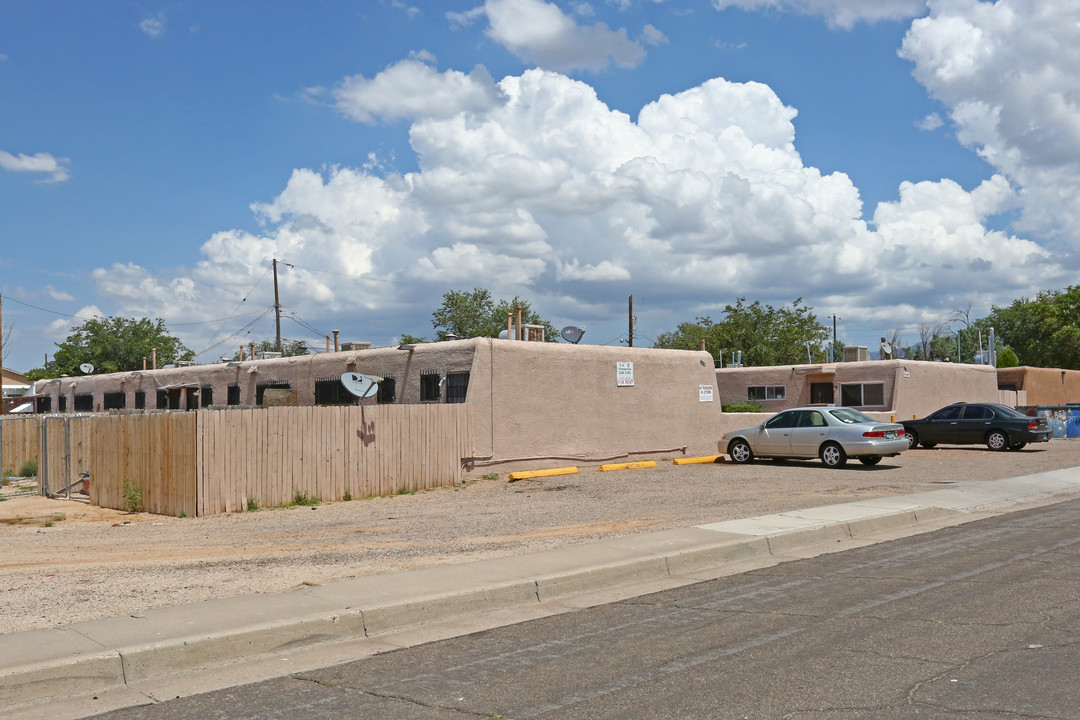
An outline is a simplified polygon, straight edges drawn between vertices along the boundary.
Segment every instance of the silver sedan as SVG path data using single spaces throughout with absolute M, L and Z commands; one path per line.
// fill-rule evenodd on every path
M 757 426 L 725 433 L 718 444 L 720 452 L 725 452 L 734 463 L 746 463 L 757 457 L 806 459 L 818 456 L 827 467 L 842 467 L 850 456 L 867 465 L 877 464 L 883 458 L 897 455 L 908 447 L 903 426 L 897 423 L 879 422 L 856 410 L 846 407 L 813 406 L 784 410 Z

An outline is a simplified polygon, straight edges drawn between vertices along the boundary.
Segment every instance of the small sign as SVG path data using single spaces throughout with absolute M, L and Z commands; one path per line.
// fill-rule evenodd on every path
M 911 376 L 910 372 L 908 371 L 904 371 L 903 373 L 903 377 L 906 378 L 910 378 Z
M 699 402 L 714 402 L 714 387 L 710 384 L 699 385 Z
M 633 362 L 617 362 L 617 386 L 622 387 L 634 387 L 634 377 Z

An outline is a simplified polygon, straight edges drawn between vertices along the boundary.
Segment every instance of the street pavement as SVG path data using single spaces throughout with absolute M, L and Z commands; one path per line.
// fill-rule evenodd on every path
M 268 678 L 302 697 L 321 681 L 297 681 L 304 673 L 363 657 L 360 674 L 399 654 L 386 652 L 679 587 L 690 594 L 699 582 L 775 565 L 784 561 L 864 546 L 916 533 L 924 533 L 1079 494 L 1080 467 L 1017 478 L 951 486 L 942 490 L 789 512 L 586 544 L 523 556 L 346 581 L 285 594 L 264 595 L 150 610 L 136 617 L 111 618 L 52 629 L 0 636 L 0 704 L 4 717 L 53 718 L 82 717 L 124 707 L 190 696 Z M 628 673 L 624 664 L 607 660 L 609 638 L 622 637 L 645 658 L 644 640 L 656 635 L 683 638 L 656 652 L 661 664 L 697 666 L 780 644 L 786 637 L 808 637 L 807 628 L 744 631 L 745 639 L 694 652 L 694 642 L 710 625 L 676 602 L 674 616 L 690 624 L 652 630 L 652 620 L 630 617 L 617 633 L 599 633 L 589 672 L 607 670 L 617 690 L 600 694 L 613 702 L 638 684 L 665 681 L 653 668 Z M 825 575 L 790 586 L 754 591 L 739 603 L 718 605 L 709 612 L 770 620 L 799 614 L 815 607 L 811 598 L 798 599 Z M 562 710 L 591 699 L 586 689 L 555 700 L 540 694 L 533 701 L 505 704 L 512 714 L 501 713 L 505 699 L 484 699 L 480 704 L 508 717 L 559 717 Z M 363 704 L 393 705 L 390 715 L 357 707 L 343 714 L 358 717 L 443 717 L 422 712 L 460 712 L 453 704 L 408 701 L 406 709 L 393 703 L 401 694 L 363 691 Z M 908 592 L 904 586 L 920 563 L 937 564 L 931 544 L 912 552 L 909 567 L 859 602 L 868 603 Z M 529 666 L 553 661 L 546 645 L 534 656 L 527 642 L 522 650 L 506 650 L 513 698 L 522 694 L 514 683 Z M 396 675 L 436 683 L 460 678 L 441 661 L 427 673 Z M 310 697 L 314 705 L 330 707 L 355 702 L 355 689 Z M 867 652 L 861 663 L 903 668 L 909 660 Z M 817 610 L 824 618 L 861 612 L 862 604 Z M 612 610 L 598 609 L 566 616 L 570 625 Z M 243 714 L 149 715 L 145 717 L 249 717 Z M 795 603 L 762 614 L 762 599 Z M 846 573 L 864 582 L 874 563 Z M 810 667 L 820 662 L 811 645 L 803 649 Z M 287 710 L 252 717 L 295 717 Z M 791 677 L 815 678 L 809 667 Z M 416 680 L 409 686 L 419 693 L 427 686 Z M 638 613 L 651 603 L 628 603 Z M 579 668 L 556 685 L 583 674 Z M 626 706 L 638 711 L 640 698 Z

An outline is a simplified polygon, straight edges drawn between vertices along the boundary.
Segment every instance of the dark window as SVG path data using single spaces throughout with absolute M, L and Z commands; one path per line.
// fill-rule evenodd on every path
M 199 398 L 199 388 L 186 388 L 185 391 L 186 398 L 185 399 L 185 408 L 188 410 L 193 410 L 198 408 Z
M 202 386 L 200 390 L 200 403 L 201 407 L 209 407 L 213 405 L 213 390 L 212 386 Z
M 440 398 L 440 376 L 438 372 L 432 372 L 430 373 L 421 373 L 420 378 L 420 398 L 421 402 L 437 402 Z
M 796 427 L 800 413 L 797 411 L 788 411 L 778 414 L 765 423 L 767 429 L 778 429 Z
M 969 405 L 964 409 L 963 420 L 989 420 L 994 418 L 994 411 L 988 407 L 979 405 Z
M 37 403 L 37 412 L 42 413 L 47 413 L 51 412 L 51 397 L 48 396 L 44 397 L 38 398 Z
M 103 407 L 105 410 L 122 409 L 126 407 L 126 399 L 125 394 L 122 390 L 118 392 L 106 392 L 103 396 Z
M 74 397 L 74 411 L 79 412 L 93 412 L 93 398 L 92 394 L 76 394 Z
M 233 406 L 240 405 L 240 386 L 237 384 L 232 384 L 227 387 L 227 405 Z
M 135 409 L 145 409 L 146 405 L 146 395 L 145 391 L 140 390 L 135 392 L 134 403 Z
M 932 414 L 930 417 L 936 420 L 950 420 L 959 419 L 963 407 L 961 404 L 944 408 Z
M 785 386 L 747 386 L 747 400 L 753 401 L 770 400 L 783 400 L 786 396 Z
M 156 409 L 168 409 L 169 401 L 169 395 L 168 390 L 157 390 L 156 395 Z
M 841 385 L 841 406 L 884 406 L 884 383 L 853 383 Z
M 256 405 L 262 405 L 265 392 L 268 389 L 291 389 L 291 384 L 287 382 L 267 382 L 257 384 L 256 389 Z
M 461 372 L 459 373 L 448 373 L 446 377 L 446 403 L 464 403 L 466 400 L 469 378 L 469 372 Z
M 822 415 L 816 411 L 800 411 L 799 427 L 823 427 L 827 424 Z
M 315 383 L 315 405 L 357 405 L 360 399 L 347 390 L 338 376 L 334 378 L 316 378 Z
M 60 395 L 58 399 L 58 406 L 59 412 L 67 412 L 67 400 L 66 396 Z
M 388 376 L 379 382 L 379 387 L 377 395 L 377 403 L 384 404 L 394 403 L 396 399 L 396 378 Z

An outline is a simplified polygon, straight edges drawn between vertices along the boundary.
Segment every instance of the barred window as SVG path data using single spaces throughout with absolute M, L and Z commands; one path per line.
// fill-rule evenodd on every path
M 339 377 L 331 378 L 315 378 L 315 405 L 357 405 L 360 399 L 347 390 Z
M 77 412 L 92 412 L 94 408 L 93 405 L 93 394 L 76 394 L 74 397 L 74 410 Z
M 232 384 L 227 387 L 227 405 L 232 406 L 240 405 L 240 386 L 237 384 Z
M 441 378 L 438 372 L 420 373 L 420 398 L 421 402 L 438 402 L 440 398 L 440 382 Z
M 201 407 L 209 407 L 213 405 L 213 386 L 202 386 L 200 389 L 200 403 Z
M 379 382 L 379 386 L 377 396 L 377 402 L 380 404 L 387 404 L 396 402 L 396 377 L 388 376 Z
M 458 373 L 448 373 L 446 377 L 446 403 L 463 403 L 466 401 L 469 379 L 469 372 L 460 372 Z
M 118 409 L 122 409 L 126 407 L 126 399 L 124 391 L 118 391 L 116 392 L 106 392 L 103 396 L 103 407 L 105 410 Z

